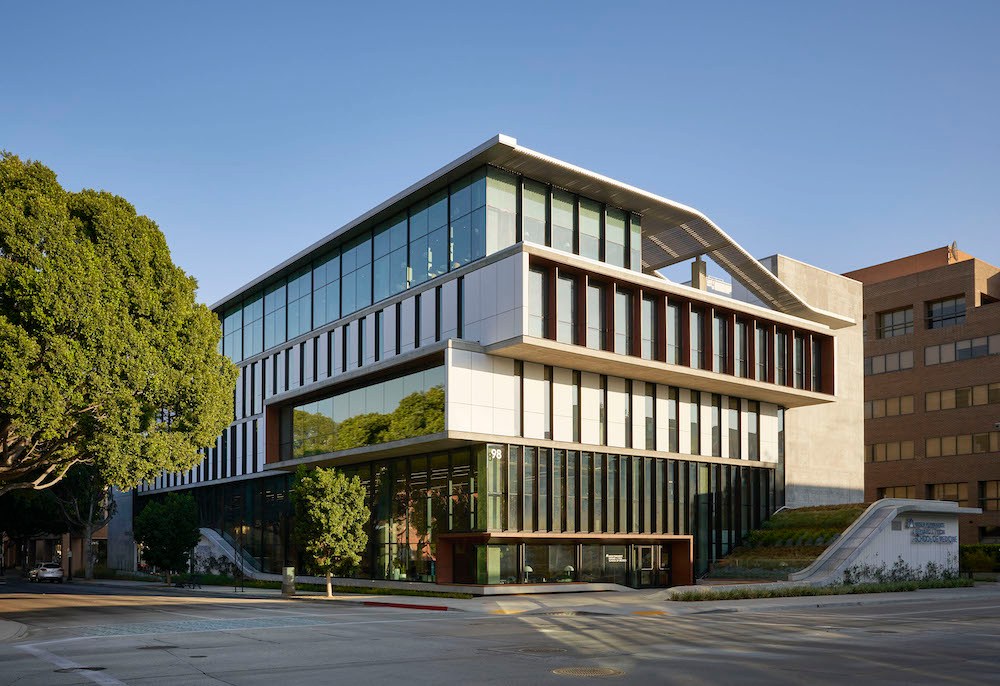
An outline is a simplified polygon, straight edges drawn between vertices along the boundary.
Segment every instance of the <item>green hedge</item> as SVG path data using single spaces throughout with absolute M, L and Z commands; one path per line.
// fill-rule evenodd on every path
M 959 545 L 959 560 L 960 570 L 964 572 L 993 572 L 1000 571 L 1000 544 L 973 544 L 973 545 Z
M 671 596 L 669 600 L 686 602 L 697 601 L 731 600 L 851 594 L 859 594 L 915 591 L 921 589 L 970 587 L 975 583 L 970 579 L 935 579 L 933 580 L 920 580 L 817 587 L 799 586 L 776 588 L 762 588 L 744 587 L 735 589 L 679 592 Z

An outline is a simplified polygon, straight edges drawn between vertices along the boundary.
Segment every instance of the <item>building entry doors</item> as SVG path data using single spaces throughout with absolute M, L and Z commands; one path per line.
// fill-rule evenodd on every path
M 646 587 L 663 587 L 671 585 L 670 570 L 671 562 L 670 547 L 666 545 L 650 544 L 638 544 L 632 546 L 633 554 L 634 585 L 641 588 Z

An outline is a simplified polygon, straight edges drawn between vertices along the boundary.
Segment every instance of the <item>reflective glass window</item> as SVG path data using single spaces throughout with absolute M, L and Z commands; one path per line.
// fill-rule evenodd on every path
M 610 264 L 621 267 L 627 267 L 627 240 L 626 213 L 616 208 L 608 208 L 606 215 L 605 261 Z
M 549 191 L 546 185 L 524 178 L 522 192 L 522 237 L 525 242 L 530 242 L 542 245 L 546 244 L 546 221 Z
M 606 295 L 605 287 L 599 284 L 589 283 L 587 287 L 587 347 L 597 350 L 603 350 L 607 348 L 607 328 Z
M 621 290 L 615 290 L 615 344 L 614 351 L 619 354 L 631 354 L 633 347 L 633 325 L 632 315 L 633 297 L 631 291 Z
M 547 335 L 548 302 L 547 285 L 548 281 L 546 269 L 533 267 L 529 270 L 528 279 L 528 335 L 543 338 Z
M 288 311 L 287 316 L 288 338 L 293 338 L 311 330 L 312 326 L 311 318 L 312 312 L 312 270 L 308 268 L 290 276 L 287 286 Z
M 576 305 L 577 301 L 576 290 L 576 278 L 570 275 L 560 274 L 557 280 L 556 304 L 557 316 L 557 340 L 564 343 L 577 344 L 577 339 L 577 320 Z
M 601 204 L 581 197 L 579 209 L 579 255 L 599 261 L 601 246 Z
M 486 177 L 485 169 L 473 173 L 452 186 L 450 199 L 451 235 L 451 253 L 450 268 L 457 268 L 486 255 Z
M 673 364 L 679 364 L 681 359 L 680 355 L 681 349 L 681 314 L 680 305 L 673 303 L 668 303 L 667 308 L 666 337 L 667 335 L 667 362 Z
M 266 289 L 264 296 L 264 346 L 265 350 L 286 341 L 286 288 L 283 281 Z
M 313 320 L 316 327 L 334 321 L 340 317 L 340 253 L 338 249 L 319 259 L 313 270 Z
M 551 201 L 551 247 L 567 252 L 574 252 L 575 219 L 575 196 L 559 189 L 554 189 Z
M 517 186 L 517 177 L 510 173 L 490 166 L 487 171 L 487 196 L 486 200 L 487 212 L 486 248 L 485 254 L 490 254 L 514 244 L 516 240 Z
M 657 314 L 656 300 L 652 297 L 647 297 L 642 298 L 641 309 L 641 358 L 649 360 L 656 359 L 658 352 L 658 346 L 659 326 Z
M 630 218 L 629 227 L 629 249 L 630 253 L 629 268 L 635 271 L 642 272 L 641 231 L 641 219 L 639 215 L 632 214 Z
M 403 213 L 375 228 L 373 238 L 373 278 L 374 300 L 376 302 L 402 291 L 407 288 L 408 248 L 407 214 Z
M 260 353 L 263 349 L 263 294 L 257 294 L 245 303 L 243 309 L 243 352 L 244 358 L 251 357 Z

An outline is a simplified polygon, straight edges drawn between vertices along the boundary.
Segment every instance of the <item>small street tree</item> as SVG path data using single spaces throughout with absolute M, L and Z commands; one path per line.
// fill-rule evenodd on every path
M 115 513 L 115 505 L 112 487 L 108 484 L 94 465 L 80 463 L 72 467 L 64 478 L 52 490 L 52 494 L 69 528 L 81 534 L 83 538 L 83 550 L 86 579 L 93 579 L 94 557 L 92 549 L 93 534 L 109 523 Z
M 337 571 L 348 570 L 359 565 L 368 540 L 364 527 L 370 515 L 365 503 L 365 489 L 358 477 L 348 478 L 338 470 L 319 468 L 310 470 L 303 466 L 298 469 L 292 491 L 295 514 L 295 537 L 313 568 L 325 574 L 328 597 L 332 596 L 332 574 Z
M 197 505 L 191 495 L 171 493 L 162 501 L 150 501 L 135 519 L 133 529 L 135 540 L 143 546 L 143 556 L 145 560 L 165 573 L 167 586 L 169 585 L 171 574 L 185 570 L 188 565 L 192 551 L 200 539 Z

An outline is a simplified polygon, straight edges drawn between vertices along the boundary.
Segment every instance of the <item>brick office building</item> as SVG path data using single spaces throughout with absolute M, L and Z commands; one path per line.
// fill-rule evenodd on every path
M 959 533 L 963 543 L 1000 542 L 1000 432 L 996 427 L 1000 419 L 1000 269 L 960 251 L 952 245 L 846 273 L 864 284 L 865 340 L 865 500 L 887 497 L 923 498 L 958 501 L 962 506 L 981 507 L 984 514 L 962 519 Z

